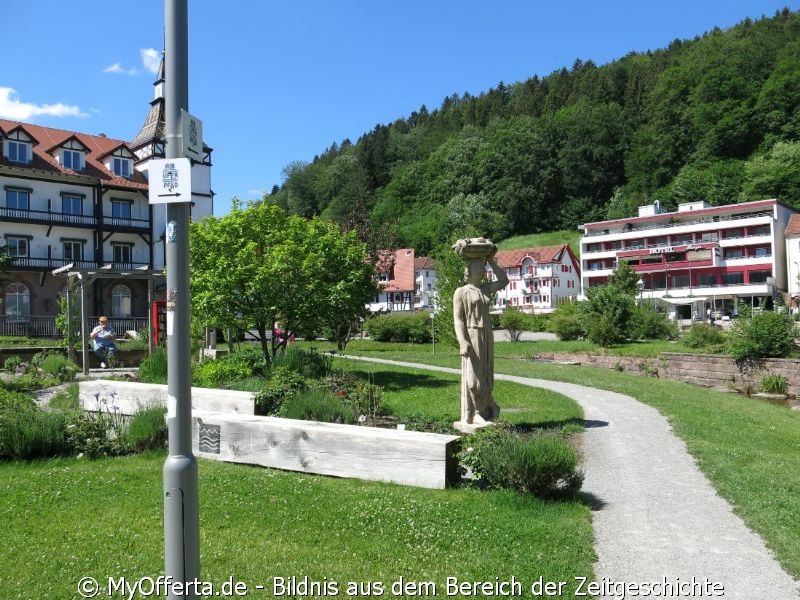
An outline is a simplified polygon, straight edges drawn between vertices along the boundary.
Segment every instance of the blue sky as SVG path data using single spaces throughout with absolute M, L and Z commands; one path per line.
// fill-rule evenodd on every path
M 607 0 L 466 0 L 445 2 L 434 0 L 336 0 L 332 1 L 210 0 L 189 2 L 189 111 L 203 122 L 204 141 L 213 148 L 212 188 L 216 193 L 215 213 L 227 213 L 231 198 L 256 199 L 283 180 L 282 169 L 294 160 L 310 161 L 334 142 L 354 141 L 374 127 L 407 116 L 423 104 L 433 111 L 451 93 L 478 95 L 501 82 L 512 83 L 572 65 L 577 58 L 603 64 L 632 52 L 665 47 L 671 40 L 692 38 L 716 26 L 727 28 L 748 17 L 772 16 L 780 8 L 800 9 L 800 0 Z M 133 139 L 144 122 L 153 92 L 154 71 L 163 46 L 163 0 L 138 0 L 134 2 L 33 0 L 3 3 L 4 54 L 0 69 L 0 117 L 127 140 Z

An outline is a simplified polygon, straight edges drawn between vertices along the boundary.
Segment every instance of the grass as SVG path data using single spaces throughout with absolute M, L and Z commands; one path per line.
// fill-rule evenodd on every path
M 345 582 L 392 582 L 400 578 L 443 583 L 446 577 L 493 581 L 495 576 L 531 582 L 536 578 L 574 583 L 574 577 L 591 575 L 593 558 L 589 508 L 577 502 L 549 502 L 508 492 L 483 492 L 467 489 L 425 490 L 385 484 L 311 476 L 201 460 L 200 468 L 201 578 L 219 584 L 231 577 L 252 586 L 271 584 L 271 577 L 297 577 L 340 582 L 344 591 Z M 90 461 L 71 459 L 0 465 L 0 494 L 5 534 L 0 556 L 0 582 L 6 599 L 73 598 L 79 578 L 90 575 L 103 582 L 110 576 L 136 578 L 163 574 L 162 473 L 164 455 L 147 455 Z
M 201 578 L 220 583 L 232 577 L 251 586 L 272 584 L 271 577 L 306 577 L 337 582 L 344 597 L 347 582 L 382 582 L 387 586 L 400 578 L 436 582 L 441 597 L 446 577 L 491 581 L 513 577 L 528 584 L 538 579 L 570 582 L 566 589 L 575 590 L 575 576 L 591 576 L 594 559 L 590 509 L 578 500 L 550 502 L 505 491 L 480 491 L 472 489 L 427 490 L 379 483 L 322 477 L 208 461 L 200 461 Z M 154 577 L 163 572 L 162 473 L 164 454 L 149 454 L 91 461 L 68 459 L 0 464 L 0 503 L 6 534 L 0 554 L 0 584 L 4 598 L 74 598 L 80 577 Z M 385 387 L 384 400 L 403 418 L 456 420 L 459 412 L 458 376 L 336 359 L 336 366 L 356 370 Z M 498 380 L 496 390 L 501 403 L 521 409 L 510 415 L 516 422 L 555 429 L 580 420 L 582 413 L 575 402 L 554 393 Z
M 559 245 L 564 243 L 569 244 L 572 250 L 576 255 L 579 254 L 581 233 L 578 229 L 574 230 L 566 230 L 516 236 L 502 241 L 498 243 L 498 248 L 502 250 L 510 250 Z
M 800 469 L 796 469 L 796 459 L 800 452 L 800 412 L 730 393 L 718 392 L 682 383 L 633 375 L 612 370 L 524 361 L 516 349 L 520 344 L 495 344 L 495 370 L 500 373 L 574 383 L 624 393 L 654 407 L 664 414 L 710 481 L 744 521 L 763 538 L 785 568 L 796 577 L 800 577 L 800 479 Z M 460 360 L 455 350 L 444 346 L 433 356 L 428 349 L 385 348 L 380 352 L 360 342 L 348 347 L 348 351 L 382 358 L 457 367 Z

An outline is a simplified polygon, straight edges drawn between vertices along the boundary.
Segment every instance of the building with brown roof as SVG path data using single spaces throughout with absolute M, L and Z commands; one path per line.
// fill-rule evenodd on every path
M 141 273 L 163 271 L 166 205 L 149 205 L 147 169 L 150 158 L 164 158 L 164 128 L 150 123 L 151 117 L 164 119 L 157 107 L 163 104 L 163 76 L 155 83 L 156 96 L 142 131 L 134 143 L 107 137 L 0 119 L 0 233 L 3 245 L 14 259 L 0 295 L 0 335 L 58 336 L 54 320 L 59 311 L 59 298 L 65 291 L 65 278 L 52 274 L 55 269 L 67 268 L 84 273 L 95 273 L 96 282 L 91 288 L 85 313 L 90 320 L 107 313 L 117 331 L 138 330 L 147 325 L 152 289 Z M 213 197 L 210 187 L 210 148 L 192 168 L 192 216 L 198 218 L 213 213 Z M 100 277 L 100 273 L 119 275 Z
M 386 261 L 386 266 L 384 271 L 378 274 L 378 283 L 379 291 L 369 307 L 371 312 L 376 313 L 383 312 L 414 311 L 415 279 L 415 253 L 413 249 L 395 249 L 393 260 Z
M 552 246 L 514 250 L 499 250 L 495 256 L 497 264 L 506 271 L 510 283 L 495 296 L 495 311 L 501 311 L 511 305 L 527 313 L 551 313 L 560 301 L 577 298 L 580 293 L 581 272 L 578 260 L 567 244 Z M 492 276 L 491 271 L 487 269 L 487 276 Z

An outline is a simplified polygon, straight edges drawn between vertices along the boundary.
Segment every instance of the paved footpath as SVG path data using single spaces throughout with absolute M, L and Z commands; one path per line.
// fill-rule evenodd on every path
M 584 491 L 597 503 L 593 515 L 596 555 L 595 582 L 672 582 L 711 581 L 724 585 L 724 600 L 800 600 L 800 584 L 782 569 L 758 535 L 754 534 L 716 492 L 687 451 L 683 442 L 674 435 L 668 422 L 658 411 L 628 396 L 574 384 L 497 374 L 495 378 L 552 390 L 574 399 L 582 406 L 587 426 L 583 437 Z M 361 358 L 370 361 L 458 374 L 460 370 L 404 362 Z M 701 597 L 695 588 L 695 593 L 681 597 Z M 716 597 L 705 592 L 702 597 Z

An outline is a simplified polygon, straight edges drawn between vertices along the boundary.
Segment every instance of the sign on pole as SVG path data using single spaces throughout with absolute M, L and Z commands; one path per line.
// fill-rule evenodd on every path
M 149 162 L 149 204 L 191 202 L 191 164 L 188 158 L 154 159 Z
M 182 108 L 181 112 L 182 150 L 182 155 L 196 161 L 201 161 L 203 157 L 203 147 L 202 122 Z

